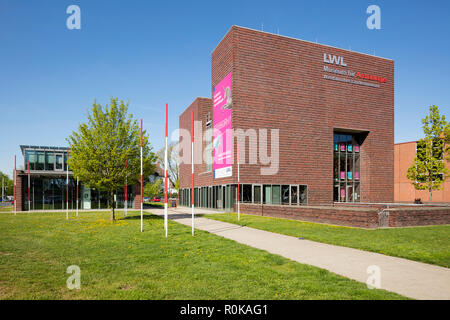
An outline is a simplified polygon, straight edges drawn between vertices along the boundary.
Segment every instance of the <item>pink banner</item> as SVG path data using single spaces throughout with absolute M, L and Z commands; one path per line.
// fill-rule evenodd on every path
M 214 178 L 232 177 L 232 164 L 233 160 L 232 145 L 232 81 L 232 72 L 231 72 L 215 86 L 213 96 L 213 127 L 214 131 L 213 138 L 213 162 Z

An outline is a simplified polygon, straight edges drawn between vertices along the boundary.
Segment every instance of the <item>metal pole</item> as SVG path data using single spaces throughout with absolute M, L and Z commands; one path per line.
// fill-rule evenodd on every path
M 78 218 L 78 214 L 79 200 L 79 179 L 77 176 L 77 180 L 76 195 L 76 215 Z
M 126 160 L 126 173 L 125 182 L 125 186 L 124 191 L 125 189 L 124 196 L 124 215 L 127 216 L 127 158 Z
M 30 200 L 30 163 L 28 160 L 28 210 L 31 211 Z
M 191 114 L 191 121 L 192 119 L 191 128 L 192 133 L 191 140 L 191 155 L 192 175 L 192 190 L 191 194 L 192 212 L 192 235 L 194 236 L 195 217 L 194 208 L 195 204 L 194 203 L 194 112 L 192 109 Z
M 141 232 L 143 232 L 143 160 L 142 135 L 142 120 L 141 118 L 140 137 L 140 142 L 141 146 L 140 151 L 141 161 L 141 169 L 140 174 L 141 172 L 141 183 L 140 187 L 141 195 Z
M 15 154 L 14 163 L 14 215 L 16 215 L 16 156 Z
M 165 178 L 165 192 L 164 213 L 164 221 L 165 233 L 166 239 L 168 235 L 168 147 L 167 143 L 168 135 L 168 106 L 166 102 L 166 110 L 165 129 L 165 154 L 164 158 L 165 164 L 164 170 Z
M 239 167 L 240 169 L 239 154 L 239 140 L 237 143 L 237 172 L 238 190 L 237 194 L 238 196 L 238 203 L 237 201 L 238 207 L 238 221 L 240 221 L 240 189 L 239 191 L 240 185 L 240 174 Z
M 4 195 L 4 177 L 2 174 L 2 201 L 3 203 Z
M 68 201 L 69 195 L 68 191 L 69 187 L 69 171 L 68 167 L 69 163 L 69 149 L 67 146 L 67 155 L 66 172 L 66 220 L 68 220 Z

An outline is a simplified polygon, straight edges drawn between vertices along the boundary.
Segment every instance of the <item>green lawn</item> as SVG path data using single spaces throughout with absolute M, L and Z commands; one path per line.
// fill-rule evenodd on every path
M 144 233 L 139 233 L 140 219 L 139 212 L 129 212 L 126 220 L 118 210 L 119 220 L 113 224 L 108 220 L 110 212 L 82 212 L 77 219 L 72 212 L 69 221 L 65 220 L 65 213 L 18 213 L 16 217 L 10 213 L 0 214 L 0 299 L 7 299 L 404 299 L 404 297 L 382 290 L 368 290 L 366 285 L 311 266 L 303 265 L 278 256 L 267 253 L 203 231 L 197 231 L 195 237 L 191 237 L 191 228 L 169 220 L 169 239 L 164 238 L 163 219 L 149 214 L 145 214 Z M 67 290 L 66 281 L 69 276 L 65 271 L 69 265 L 78 265 L 81 270 L 81 290 Z
M 409 259 L 442 266 L 449 268 L 450 262 L 450 225 L 383 229 L 364 229 L 329 225 L 285 219 L 242 214 L 238 224 L 236 212 L 222 214 L 204 215 L 204 217 L 277 233 L 303 238 L 315 241 L 360 249 Z
M 9 212 L 13 211 L 13 206 L 0 206 L 0 212 Z
M 164 207 L 164 202 L 145 202 L 144 205 L 146 207 Z

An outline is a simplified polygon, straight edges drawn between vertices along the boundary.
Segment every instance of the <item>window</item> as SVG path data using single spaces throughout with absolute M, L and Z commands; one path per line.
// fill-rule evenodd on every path
M 290 186 L 288 185 L 282 185 L 281 190 L 281 203 L 284 205 L 289 205 L 290 203 Z
M 257 204 L 261 204 L 261 193 L 262 187 L 259 185 L 254 185 L 253 188 L 254 188 L 253 193 L 253 203 Z
M 272 203 L 271 200 L 272 199 L 271 194 L 271 185 L 264 185 L 263 199 L 263 203 L 266 204 L 270 204 Z
M 307 186 L 305 185 L 300 185 L 299 188 L 299 204 L 302 205 L 307 205 L 308 201 L 308 193 Z
M 37 151 L 37 157 L 36 170 L 44 170 L 45 168 L 45 153 L 43 151 L 39 151 L 38 153 Z
M 53 171 L 54 169 L 54 153 L 52 152 L 46 152 L 45 170 Z
M 280 185 L 272 185 L 272 204 L 279 205 L 281 201 L 280 202 L 281 196 L 281 189 Z
M 25 153 L 25 167 L 27 171 L 28 169 L 28 162 L 30 165 L 30 170 L 35 170 L 35 164 L 36 158 L 35 151 L 33 150 L 26 150 Z
M 298 187 L 297 185 L 293 185 L 292 187 L 291 185 L 291 205 L 297 205 L 298 203 Z
M 334 150 L 333 161 L 333 198 L 335 202 L 355 202 L 360 200 L 360 189 L 359 185 L 360 179 L 360 143 L 358 135 L 342 133 L 334 133 L 333 150 Z M 358 182 L 358 188 L 354 187 Z M 336 146 L 338 147 L 336 151 Z
M 63 154 L 55 154 L 55 170 L 59 170 L 59 171 L 63 170 Z
M 245 184 L 243 185 L 242 186 L 242 202 L 247 203 L 252 203 L 252 185 L 250 184 Z

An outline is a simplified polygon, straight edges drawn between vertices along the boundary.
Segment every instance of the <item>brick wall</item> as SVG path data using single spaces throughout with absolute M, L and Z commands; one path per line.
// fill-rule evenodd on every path
M 241 203 L 241 213 L 282 218 L 346 226 L 367 228 L 388 227 L 396 227 L 419 226 L 450 224 L 450 207 L 416 208 L 399 208 L 389 209 L 388 220 L 386 226 L 380 220 L 378 214 L 382 208 L 351 207 L 353 208 L 339 207 L 331 207 L 322 206 L 318 207 L 310 206 L 299 207 L 295 206 L 269 205 L 258 205 Z
M 16 170 L 16 210 L 19 211 L 23 211 L 24 209 L 25 202 L 28 200 L 22 198 L 25 193 L 25 189 L 23 190 L 26 186 L 26 183 L 23 183 L 23 179 L 26 177 L 22 174 L 24 172 L 19 172 L 19 170 Z
M 428 225 L 435 225 L 450 224 L 450 207 L 444 208 L 440 207 L 432 208 L 397 208 L 389 210 L 389 227 L 423 226 Z
M 306 221 L 346 226 L 369 228 L 374 228 L 378 227 L 378 210 L 374 209 L 360 208 L 343 208 L 333 207 L 295 206 L 269 205 L 241 204 L 241 212 L 249 214 L 283 218 Z
M 133 209 L 140 209 L 141 197 L 140 187 L 140 183 L 138 183 L 133 186 L 132 185 L 133 191 L 133 192 L 135 196 L 133 200 Z

